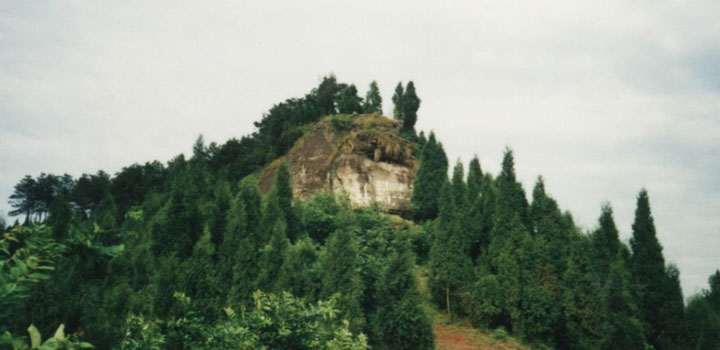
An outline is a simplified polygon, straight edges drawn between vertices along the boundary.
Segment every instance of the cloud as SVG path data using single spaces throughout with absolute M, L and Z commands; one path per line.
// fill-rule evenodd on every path
M 301 2 L 258 1 L 250 2 L 217 1 L 211 5 L 188 1 L 137 1 L 88 3 L 76 1 L 0 3 L 0 198 L 7 198 L 22 175 L 44 172 L 79 174 L 103 169 L 111 173 L 131 163 L 167 159 L 189 150 L 197 135 L 220 142 L 252 132 L 252 123 L 276 102 L 308 92 L 325 73 L 334 72 L 341 80 L 355 83 L 361 91 L 374 79 L 378 81 L 389 113 L 392 90 L 398 81 L 414 80 L 422 100 L 418 127 L 436 131 L 453 161 L 479 155 L 484 169 L 497 174 L 504 146 L 515 149 L 517 172 L 529 192 L 537 175 L 543 174 L 548 191 L 586 228 L 594 227 L 603 201 L 611 201 L 623 239 L 629 238 L 636 193 L 647 186 L 666 259 L 678 264 L 686 294 L 705 286 L 707 276 L 720 266 L 720 231 L 720 189 L 716 179 L 720 166 L 720 76 L 716 63 L 720 55 L 720 3 L 713 1 L 533 1 L 448 1 L 440 3 L 410 1 L 347 3 L 318 0 Z M 8 205 L 0 202 L 0 210 L 9 211 Z

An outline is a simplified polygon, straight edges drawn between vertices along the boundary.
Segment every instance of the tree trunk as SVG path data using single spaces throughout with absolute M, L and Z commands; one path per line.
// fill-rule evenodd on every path
M 452 316 L 450 308 L 450 301 L 449 292 L 449 288 L 446 287 L 446 306 L 447 312 L 451 320 L 452 320 Z

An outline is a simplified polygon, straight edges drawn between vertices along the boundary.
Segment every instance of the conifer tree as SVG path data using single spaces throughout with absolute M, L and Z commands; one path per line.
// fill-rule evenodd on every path
M 286 226 L 284 220 L 280 218 L 276 220 L 270 233 L 270 240 L 260 252 L 260 258 L 258 276 L 255 285 L 257 289 L 264 291 L 277 292 L 277 287 L 278 275 L 283 265 L 286 250 L 290 244 L 286 234 Z
M 225 181 L 219 181 L 216 185 L 213 193 L 214 199 L 210 211 L 210 229 L 213 245 L 218 248 L 221 244 L 223 239 L 223 235 L 227 226 L 227 220 L 228 212 L 231 206 L 232 198 L 232 194 L 229 183 Z
M 390 256 L 377 283 L 376 289 L 377 311 L 373 318 L 373 331 L 374 339 L 377 344 L 373 347 L 377 349 L 399 350 L 408 349 L 429 350 L 434 349 L 431 324 L 429 319 L 422 308 L 413 271 L 414 263 L 408 245 Z
M 305 297 L 311 300 L 315 299 L 319 291 L 320 279 L 317 266 L 318 258 L 318 247 L 309 237 L 305 236 L 292 245 L 286 250 L 283 264 L 279 272 L 278 281 L 278 290 L 290 292 L 293 295 L 299 297 Z
M 392 98 L 393 104 L 394 102 L 393 115 L 394 119 L 404 120 L 403 111 L 404 113 L 403 104 L 403 99 L 405 92 L 402 82 L 398 82 L 398 83 L 395 89 L 394 94 Z
M 462 310 L 458 305 L 462 294 L 469 286 L 469 279 L 472 275 L 472 264 L 469 254 L 468 240 L 464 233 L 464 228 L 457 214 L 459 210 L 455 205 L 454 191 L 447 181 L 440 191 L 440 212 L 435 234 L 435 240 L 430 252 L 430 274 L 428 284 L 434 299 L 443 306 L 447 313 L 452 317 L 453 313 Z
M 276 178 L 274 191 L 276 191 L 277 195 L 278 206 L 282 213 L 283 218 L 287 225 L 287 234 L 289 239 L 293 241 L 297 238 L 299 229 L 298 221 L 292 207 L 293 193 L 292 191 L 290 174 L 287 163 L 282 163 L 278 168 Z
M 626 270 L 618 261 L 611 266 L 608 282 L 605 287 L 606 293 L 604 302 L 607 310 L 607 322 L 605 325 L 604 335 L 602 339 L 600 349 L 605 350 L 643 350 L 646 348 L 641 324 L 634 316 L 635 312 L 630 293 L 628 289 L 628 279 Z
M 662 247 L 657 238 L 653 218 L 651 214 L 647 191 L 643 189 L 638 196 L 634 222 L 632 226 L 632 236 L 630 243 L 632 253 L 630 264 L 635 283 L 642 288 L 635 288 L 636 298 L 645 334 L 645 339 L 658 350 L 667 350 L 660 348 L 659 337 L 664 331 L 660 311 L 665 302 L 662 293 L 666 279 L 665 272 L 665 262 L 662 253 Z
M 507 147 L 504 153 L 501 172 L 497 179 L 498 192 L 496 212 L 494 224 L 494 232 L 500 234 L 504 231 L 503 223 L 507 223 L 515 215 L 519 216 L 523 225 L 527 228 L 530 228 L 528 216 L 528 205 L 522 185 L 517 182 L 515 172 L 513 151 Z
M 322 284 L 320 295 L 320 299 L 326 299 L 337 293 L 341 294 L 338 305 L 345 318 L 350 321 L 351 329 L 355 331 L 362 330 L 366 324 L 362 310 L 361 300 L 364 292 L 362 280 L 358 271 L 358 248 L 354 238 L 350 232 L 344 229 L 339 229 L 329 236 L 324 251 L 321 256 Z
M 330 115 L 335 114 L 335 97 L 338 90 L 337 78 L 332 74 L 331 74 L 322 78 L 322 80 L 318 87 L 313 90 L 312 94 L 314 97 L 322 115 Z
M 523 261 L 531 252 L 532 239 L 522 223 L 519 214 L 514 214 L 504 226 L 505 228 L 502 235 L 497 235 L 492 239 L 488 252 L 491 266 L 497 277 L 498 288 L 505 293 L 495 296 L 503 299 L 497 300 L 492 303 L 500 306 L 500 318 L 507 329 L 512 329 L 522 314 L 521 312 L 524 284 L 528 271 L 524 270 L 528 264 Z
M 407 132 L 412 132 L 417 121 L 417 112 L 420 106 L 421 100 L 417 95 L 415 89 L 414 83 L 411 80 L 407 85 L 405 92 L 401 100 L 401 112 L 403 123 L 403 130 Z
M 218 260 L 219 263 L 217 269 L 218 275 L 218 279 L 225 282 L 233 280 L 233 270 L 239 259 L 244 257 L 238 255 L 238 251 L 244 245 L 252 245 L 256 251 L 258 249 L 257 242 L 248 241 L 247 220 L 245 206 L 242 195 L 239 194 L 235 196 L 227 213 L 226 226 L 222 240 L 217 250 Z M 252 252 L 246 252 L 255 258 L 256 253 Z M 246 266 L 251 270 L 254 266 Z M 254 281 L 252 280 L 242 282 L 246 283 Z M 249 271 L 251 275 L 255 275 Z
M 663 304 L 659 306 L 659 312 L 663 333 L 661 333 L 657 342 L 659 345 L 659 349 L 674 350 L 679 350 L 684 349 L 685 343 L 685 327 L 684 302 L 679 277 L 679 271 L 675 265 L 671 264 L 666 267 L 665 280 L 662 286 L 662 291 Z
M 596 274 L 599 279 L 598 283 L 604 283 L 608 277 L 612 263 L 617 260 L 621 244 L 616 226 L 614 221 L 612 208 L 609 203 L 605 203 L 602 207 L 599 219 L 599 227 L 593 233 L 591 237 L 592 243 L 592 253 Z
M 259 229 L 262 216 L 261 207 L 261 199 L 255 176 L 251 176 L 241 180 L 239 194 L 241 198 L 245 212 L 246 232 L 256 234 Z
M 363 110 L 366 113 L 373 113 L 382 114 L 382 98 L 380 94 L 378 86 L 376 81 L 372 81 L 366 95 L 364 103 Z
M 337 107 L 338 113 L 343 114 L 361 113 L 363 109 L 362 106 L 363 102 L 361 98 L 357 95 L 358 92 L 356 86 L 352 84 L 347 86 L 340 90 L 337 103 Z
M 707 299 L 708 303 L 713 310 L 720 316 L 720 270 L 716 270 L 716 272 L 709 277 L 708 282 L 709 286 L 709 290 L 705 294 L 705 298 Z
M 470 161 L 467 178 L 467 188 L 468 208 L 467 212 L 469 224 L 467 228 L 469 232 L 470 242 L 470 253 L 472 261 L 475 262 L 479 256 L 483 248 L 482 244 L 484 240 L 483 236 L 484 232 L 483 228 L 484 224 L 483 209 L 483 198 L 481 194 L 482 190 L 484 178 L 477 155 Z
M 220 301 L 220 291 L 216 274 L 213 273 L 214 266 L 213 259 L 216 249 L 212 241 L 212 235 L 208 226 L 206 226 L 202 234 L 193 248 L 193 253 L 190 259 L 186 261 L 187 282 L 186 283 L 187 289 L 186 294 L 197 302 L 203 315 L 210 316 L 218 311 L 213 309 L 222 304 Z
M 448 160 L 441 143 L 437 142 L 434 133 L 431 132 L 427 143 L 423 148 L 420 158 L 420 166 L 416 174 L 411 202 L 412 202 L 415 218 L 420 221 L 428 220 L 437 217 L 438 211 L 438 201 L 440 189 L 447 180 Z
M 587 350 L 598 349 L 600 341 L 604 334 L 603 326 L 606 321 L 606 308 L 602 301 L 605 296 L 604 283 L 598 283 L 598 278 L 594 268 L 594 262 L 587 253 L 592 247 L 590 239 L 583 235 L 577 235 L 571 240 L 568 264 L 563 276 L 564 295 L 562 304 L 565 316 L 566 335 L 563 340 L 566 349 L 574 349 Z

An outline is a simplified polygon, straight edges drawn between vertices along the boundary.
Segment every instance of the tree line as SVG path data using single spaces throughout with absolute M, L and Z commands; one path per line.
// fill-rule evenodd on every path
M 717 334 L 720 324 L 711 320 L 720 310 L 712 308 L 698 296 L 685 308 L 676 265 L 665 263 L 661 245 L 657 238 L 647 190 L 639 191 L 629 246 L 620 240 L 610 204 L 603 204 L 596 228 L 586 233 L 576 226 L 570 213 L 561 211 L 557 203 L 546 191 L 542 176 L 537 179 L 529 203 L 523 186 L 516 180 L 513 151 L 506 148 L 500 173 L 496 177 L 482 172 L 478 158 L 471 159 L 466 175 L 462 163 L 457 162 L 448 178 L 448 161 L 442 146 L 431 132 L 423 147 L 412 199 L 415 219 L 434 237 L 429 252 L 430 288 L 434 301 L 449 314 L 468 318 L 475 326 L 488 329 L 504 328 L 532 345 L 557 349 L 716 349 L 720 344 Z M 709 296 L 718 293 L 718 277 L 711 277 Z
M 69 336 L 63 338 L 68 348 L 88 342 L 107 349 L 284 348 L 313 349 L 433 349 L 431 321 L 420 303 L 415 272 L 428 270 L 428 286 L 434 304 L 456 320 L 467 320 L 480 329 L 503 328 L 536 348 L 575 349 L 658 349 L 715 350 L 720 342 L 720 271 L 710 277 L 708 290 L 683 302 L 677 267 L 666 263 L 655 231 L 648 193 L 639 192 L 630 243 L 620 242 L 610 203 L 601 206 L 597 227 L 587 232 L 576 226 L 570 213 L 562 211 L 539 177 L 529 197 L 515 176 L 513 151 L 506 149 L 500 174 L 484 173 L 476 157 L 467 166 L 457 162 L 450 175 L 447 155 L 435 134 L 415 133 L 419 100 L 413 82 L 396 85 L 393 116 L 400 121 L 398 133 L 417 144 L 419 165 L 414 181 L 411 210 L 402 218 L 383 213 L 378 207 L 353 208 L 345 197 L 322 193 L 305 202 L 294 199 L 287 165 L 279 166 L 272 189 L 261 195 L 256 181 L 265 165 L 286 153 L 309 125 L 327 114 L 382 113 L 382 99 L 375 81 L 362 99 L 356 87 L 328 76 L 306 95 L 276 104 L 256 124 L 256 132 L 220 145 L 198 138 L 190 156 L 179 155 L 166 163 L 131 164 L 112 176 L 102 172 L 77 178 L 45 174 L 21 179 L 11 197 L 12 215 L 25 215 L 25 223 L 10 225 L 0 243 L 0 345 L 15 342 L 33 323 L 38 334 L 53 334 L 62 323 Z

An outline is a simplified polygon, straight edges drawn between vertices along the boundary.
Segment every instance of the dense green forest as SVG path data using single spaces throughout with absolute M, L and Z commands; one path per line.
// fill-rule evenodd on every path
M 198 139 L 189 158 L 180 155 L 166 163 L 131 164 L 113 175 L 101 171 L 76 178 L 66 175 L 41 174 L 20 179 L 10 200 L 13 215 L 24 219 L 6 227 L 0 243 L 0 348 L 80 349 L 92 346 L 104 349 L 434 349 L 432 321 L 421 304 L 415 271 L 428 270 L 428 287 L 434 304 L 452 319 L 485 330 L 503 329 L 536 348 L 557 349 L 720 350 L 720 270 L 710 276 L 707 290 L 684 301 L 677 267 L 665 262 L 655 229 L 647 190 L 640 190 L 629 245 L 619 239 L 610 204 L 602 204 L 597 226 L 590 231 L 582 230 L 546 191 L 542 178 L 538 178 L 529 198 L 515 176 L 513 150 L 506 149 L 499 175 L 484 172 L 477 157 L 466 168 L 458 161 L 449 177 L 449 161 L 441 143 L 433 133 L 415 132 L 420 101 L 413 82 L 397 84 L 392 100 L 400 134 L 415 145 L 419 166 L 414 181 L 411 209 L 402 216 L 387 214 L 377 206 L 354 208 L 346 197 L 321 192 L 305 202 L 294 198 L 287 164 L 279 166 L 271 191 L 260 193 L 257 176 L 271 162 L 285 154 L 312 124 L 327 116 L 383 112 L 378 85 L 373 81 L 363 99 L 355 86 L 327 76 L 307 95 L 275 104 L 256 124 L 255 133 L 217 145 Z

